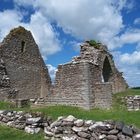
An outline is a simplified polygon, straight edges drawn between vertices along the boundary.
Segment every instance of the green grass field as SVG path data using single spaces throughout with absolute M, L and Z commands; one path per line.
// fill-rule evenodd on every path
M 87 119 L 97 120 L 97 121 L 101 120 L 105 120 L 109 119 L 114 120 L 119 120 L 123 121 L 127 124 L 131 124 L 136 126 L 140 128 L 140 111 L 132 112 L 128 112 L 126 108 L 125 102 L 122 99 L 122 97 L 129 95 L 140 95 L 140 89 L 130 89 L 126 91 L 121 93 L 115 94 L 113 97 L 113 105 L 112 109 L 108 110 L 94 109 L 90 111 L 88 111 L 78 108 L 74 107 L 62 106 L 56 106 L 41 108 L 35 109 L 25 108 L 21 109 L 27 111 L 32 111 L 34 112 L 39 111 L 44 113 L 45 115 L 50 116 L 54 119 L 55 119 L 59 116 L 66 116 L 71 114 L 78 118 Z M 42 140 L 43 138 L 43 134 L 34 135 L 30 135 L 25 133 L 22 131 L 6 127 L 7 126 L 0 126 L 0 140 L 30 140 Z M 16 110 L 20 110 L 19 109 L 10 107 L 10 103 L 5 103 L 1 102 L 0 105 L 0 109 Z

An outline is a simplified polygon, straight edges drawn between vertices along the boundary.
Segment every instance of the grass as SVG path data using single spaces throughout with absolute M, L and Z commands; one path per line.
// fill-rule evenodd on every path
M 23 109 L 21 110 L 37 112 L 35 111 L 43 112 L 45 115 L 50 116 L 54 119 L 55 119 L 59 116 L 66 116 L 71 114 L 78 118 L 86 119 L 90 119 L 98 121 L 111 119 L 112 120 L 119 120 L 123 121 L 127 124 L 131 124 L 136 126 L 140 128 L 140 111 L 135 111 L 129 112 L 126 107 L 125 102 L 122 98 L 128 95 L 140 95 L 140 89 L 128 89 L 127 91 L 123 92 L 113 95 L 113 105 L 112 109 L 108 110 L 94 109 L 89 111 L 81 109 L 76 107 L 62 106 L 54 106 L 41 108 L 35 109 L 25 108 L 21 108 Z M 24 132 L 17 130 L 1 126 L 0 127 L 0 140 L 12 140 L 12 136 L 13 137 L 15 138 L 13 140 L 25 139 L 24 140 L 28 139 L 33 140 L 42 140 L 43 138 L 43 134 L 41 135 L 29 135 L 24 133 Z M 9 103 L 0 103 L 0 109 L 4 108 L 5 109 L 10 109 L 12 108 L 9 108 Z M 20 109 L 14 108 L 13 109 L 14 110 L 18 110 Z M 11 139 L 8 138 L 10 137 Z
M 7 110 L 11 109 L 10 110 L 15 106 L 14 103 L 6 102 L 0 102 L 0 109 L 2 110 L 4 110 L 9 109 Z
M 42 133 L 33 135 L 25 133 L 24 131 L 19 130 L 12 128 L 11 128 L 4 126 L 0 126 L 0 140 L 44 140 L 44 137 Z

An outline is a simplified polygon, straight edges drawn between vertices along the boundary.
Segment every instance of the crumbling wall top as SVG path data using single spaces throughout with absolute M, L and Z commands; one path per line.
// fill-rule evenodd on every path
M 27 36 L 28 35 L 32 36 L 31 32 L 25 29 L 24 27 L 20 26 L 19 27 L 12 29 L 10 32 L 3 40 L 0 44 L 0 48 L 1 47 L 6 43 L 7 43 L 11 40 L 20 36 Z
M 106 45 L 103 44 L 95 41 L 93 40 L 89 40 L 91 41 L 86 41 L 82 44 L 80 46 L 80 56 L 77 56 L 73 58 L 72 63 L 87 61 L 93 63 L 95 65 L 102 65 L 102 63 L 104 60 L 105 56 L 107 56 L 111 59 L 110 60 L 112 59 L 112 55 L 109 52 Z
M 23 34 L 27 32 L 31 33 L 29 32 L 31 31 L 27 31 L 24 27 L 20 26 L 16 28 L 15 28 L 10 31 L 9 35 L 13 36 L 17 34 Z

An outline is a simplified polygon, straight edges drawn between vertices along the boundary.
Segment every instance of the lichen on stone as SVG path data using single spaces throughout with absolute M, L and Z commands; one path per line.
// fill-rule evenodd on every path
M 17 34 L 21 34 L 25 32 L 27 32 L 24 27 L 19 26 L 18 28 L 15 28 L 10 31 L 10 34 L 13 35 Z

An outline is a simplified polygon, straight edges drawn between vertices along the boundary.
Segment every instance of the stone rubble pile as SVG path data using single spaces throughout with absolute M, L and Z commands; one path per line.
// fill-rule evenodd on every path
M 126 96 L 125 98 L 127 105 L 128 112 L 129 111 L 136 111 L 140 110 L 140 95 L 129 95 L 131 96 Z
M 22 130 L 23 130 L 28 133 L 33 134 L 41 132 L 39 131 L 44 131 L 45 135 L 44 139 L 53 140 L 140 140 L 140 130 L 132 126 L 128 126 L 124 124 L 124 123 L 120 121 L 116 121 L 108 120 L 109 121 L 96 122 L 92 120 L 86 120 L 78 119 L 73 116 L 69 115 L 68 117 L 58 117 L 58 118 L 54 123 L 50 117 L 45 117 L 43 114 L 39 113 L 28 113 L 21 111 L 0 111 L 0 124 L 5 125 Z

